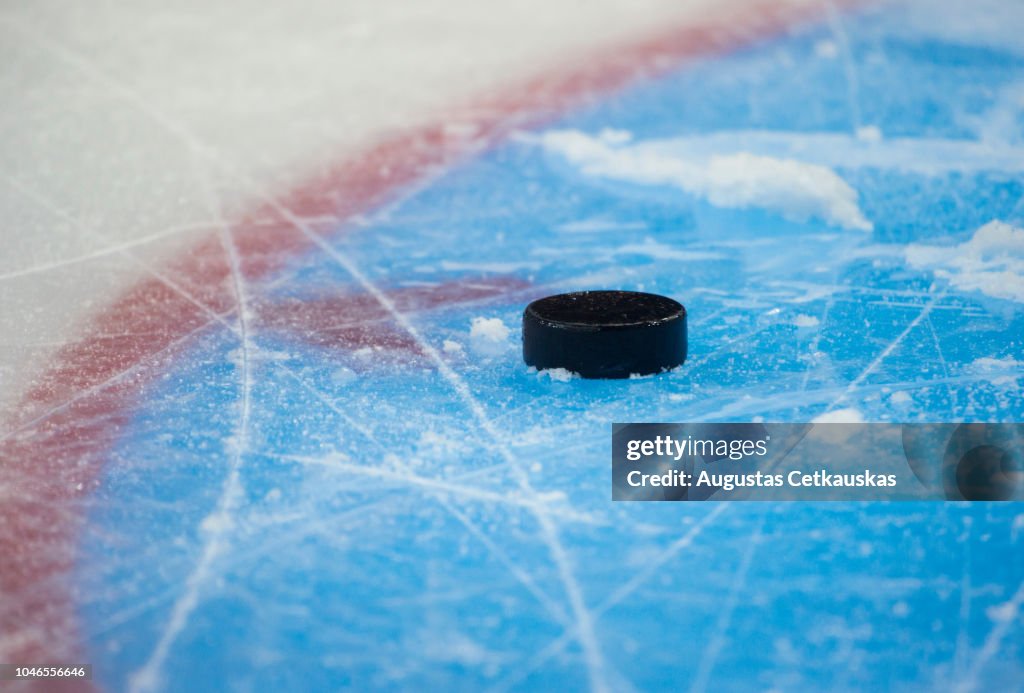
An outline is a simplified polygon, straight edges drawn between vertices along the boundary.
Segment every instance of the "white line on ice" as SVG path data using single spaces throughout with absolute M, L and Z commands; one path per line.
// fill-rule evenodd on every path
M 826 408 L 826 412 L 831 411 L 857 389 L 857 388 L 899 345 L 930 313 L 935 305 L 946 293 L 942 292 L 934 296 L 922 309 L 915 319 L 881 352 L 872 361 L 857 377 L 853 379 L 841 395 Z
M 106 246 L 91 252 L 46 263 L 42 263 L 0 274 L 0 280 L 7 280 L 58 269 L 123 252 L 168 237 L 199 230 L 214 228 L 216 223 L 208 221 L 203 221 L 170 227 L 161 231 L 128 241 Z
M 752 533 L 739 565 L 735 573 L 725 605 L 719 613 L 714 632 L 709 639 L 705 650 L 699 659 L 700 664 L 690 689 L 694 693 L 702 693 L 706 690 L 717 659 L 726 644 L 726 636 L 736 609 L 745 590 L 747 578 L 753 557 L 761 540 L 767 513 L 762 512 Z
M 729 508 L 729 503 L 719 502 L 713 504 L 714 508 L 682 536 L 671 544 L 660 554 L 648 563 L 629 580 L 621 586 L 594 610 L 594 616 L 597 620 L 614 607 L 625 600 L 663 566 L 681 551 L 692 545 L 695 539 L 717 518 Z M 575 637 L 575 630 L 571 629 L 565 632 L 516 670 L 514 674 L 501 681 L 490 689 L 495 693 L 511 689 L 550 659 L 562 651 L 569 641 Z
M 215 511 L 204 522 L 207 536 L 199 559 L 186 580 L 184 590 L 172 606 L 169 619 L 150 655 L 144 663 L 129 679 L 129 689 L 134 692 L 156 690 L 161 687 L 161 672 L 169 652 L 199 602 L 199 594 L 206 582 L 212 565 L 227 544 L 242 493 L 240 476 L 248 443 L 252 387 L 251 358 L 252 347 L 249 333 L 247 298 L 238 255 L 228 225 L 222 220 L 219 231 L 220 240 L 228 259 L 238 318 L 238 332 L 241 344 L 240 371 L 241 410 L 234 440 L 230 441 L 231 455 L 229 467 Z M 219 206 L 201 167 L 197 166 L 197 171 L 210 205 L 221 216 Z
M 972 663 L 965 677 L 959 681 L 955 689 L 959 693 L 970 693 L 978 688 L 979 680 L 982 671 L 989 661 L 998 654 L 1004 639 L 1011 628 L 1016 626 L 1018 622 L 1018 616 L 1024 603 L 1024 582 L 1022 582 L 1009 602 L 1003 605 L 1009 616 L 999 618 L 985 640 L 981 650 Z

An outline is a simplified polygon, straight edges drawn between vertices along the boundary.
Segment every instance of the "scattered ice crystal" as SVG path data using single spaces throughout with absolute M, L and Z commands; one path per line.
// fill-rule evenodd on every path
M 826 412 L 812 419 L 812 423 L 862 423 L 865 421 L 861 412 L 854 408 L 844 408 Z
M 819 319 L 816 317 L 803 314 L 799 314 L 794 318 L 793 323 L 796 327 L 803 328 L 809 328 L 819 326 Z
M 470 334 L 470 342 L 473 349 L 476 353 L 486 356 L 497 356 L 506 350 L 509 345 L 508 340 L 511 330 L 498 318 L 476 317 L 472 319 Z
M 906 404 L 912 401 L 911 396 L 905 391 L 900 390 L 891 394 L 889 398 L 890 402 L 893 404 L 899 405 Z
M 833 59 L 838 56 L 839 50 L 837 43 L 832 40 L 823 39 L 817 42 L 814 47 L 815 54 L 819 57 L 827 59 Z
M 883 134 L 879 127 L 872 125 L 857 128 L 855 134 L 858 140 L 868 143 L 874 143 L 881 142 L 883 138 Z
M 567 382 L 576 376 L 576 374 L 564 368 L 552 368 L 538 371 L 538 377 L 546 377 L 553 381 L 562 382 Z

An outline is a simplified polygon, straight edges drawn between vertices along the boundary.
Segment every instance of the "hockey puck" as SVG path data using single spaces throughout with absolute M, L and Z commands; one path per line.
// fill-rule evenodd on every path
M 675 300 L 655 294 L 625 291 L 583 291 L 552 296 L 537 300 L 528 305 L 523 316 L 523 354 L 526 364 L 540 370 L 562 368 L 586 378 L 627 378 L 633 375 L 650 375 L 675 368 L 685 361 L 687 350 L 686 312 L 684 306 Z

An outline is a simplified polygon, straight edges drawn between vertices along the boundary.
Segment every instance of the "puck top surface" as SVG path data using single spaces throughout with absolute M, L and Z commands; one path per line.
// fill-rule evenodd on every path
M 537 319 L 556 325 L 595 329 L 607 329 L 641 327 L 679 318 L 686 313 L 682 304 L 668 297 L 648 293 L 610 290 L 567 293 L 548 297 L 532 302 L 527 308 L 527 313 Z
M 686 311 L 682 304 L 670 298 L 649 293 L 622 291 L 584 291 L 557 295 L 537 300 L 527 306 L 523 316 L 523 355 L 525 363 L 540 370 L 562 368 L 586 378 L 622 378 L 659 373 L 680 366 L 685 361 L 687 346 Z

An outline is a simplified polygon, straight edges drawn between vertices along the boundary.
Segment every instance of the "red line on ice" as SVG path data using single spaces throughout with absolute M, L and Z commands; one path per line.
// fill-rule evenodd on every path
M 78 594 L 70 579 L 85 499 L 99 482 L 103 461 L 151 381 L 168 369 L 190 335 L 210 322 L 207 313 L 156 278 L 138 281 L 95 318 L 85 336 L 64 348 L 24 397 L 8 430 L 16 431 L 0 443 L 0 487 L 4 492 L 0 515 L 0 661 L 34 664 L 81 660 L 85 649 L 80 641 L 73 605 L 89 595 Z M 393 192 L 496 142 L 515 128 L 533 126 L 639 78 L 660 74 L 691 58 L 714 55 L 760 40 L 820 15 L 819 8 L 794 8 L 768 0 L 751 5 L 740 15 L 709 16 L 702 22 L 672 27 L 643 40 L 605 47 L 553 73 L 545 73 L 458 108 L 447 119 L 476 126 L 472 141 L 452 135 L 441 121 L 390 136 L 281 196 L 281 203 L 300 217 L 335 216 L 341 220 L 379 205 Z M 244 276 L 251 281 L 267 276 L 312 245 L 269 205 L 259 206 L 232 225 Z M 211 311 L 228 314 L 234 307 L 227 260 L 217 238 L 212 235 L 169 262 L 163 271 Z M 356 321 L 379 313 L 362 298 L 331 303 L 330 310 L 351 310 Z M 471 292 L 452 292 L 445 301 L 473 300 Z

